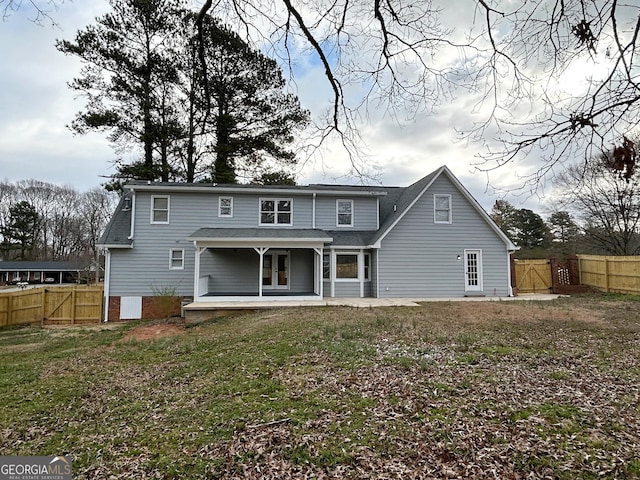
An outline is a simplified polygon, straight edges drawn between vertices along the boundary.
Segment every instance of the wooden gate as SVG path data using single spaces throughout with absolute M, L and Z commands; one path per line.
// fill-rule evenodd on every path
M 102 313 L 103 291 L 102 287 L 60 287 L 44 288 L 30 288 L 24 291 L 0 294 L 0 326 L 13 325 L 27 323 L 39 323 L 44 325 L 59 324 L 74 324 L 97 323 L 101 321 Z
M 550 264 L 549 260 L 543 259 L 538 260 L 515 260 L 515 283 L 518 293 L 549 293 L 552 291 L 553 283 Z

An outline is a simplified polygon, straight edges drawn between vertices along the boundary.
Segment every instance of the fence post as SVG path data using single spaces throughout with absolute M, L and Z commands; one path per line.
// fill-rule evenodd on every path
M 71 301 L 71 324 L 73 325 L 75 324 L 76 308 L 76 289 L 77 288 L 73 287 Z
M 608 256 L 605 256 L 604 260 L 605 264 L 605 292 L 609 294 L 609 267 Z
M 46 288 L 43 288 L 41 292 L 41 316 L 40 314 L 41 320 L 41 324 L 44 325 L 45 318 L 46 312 Z

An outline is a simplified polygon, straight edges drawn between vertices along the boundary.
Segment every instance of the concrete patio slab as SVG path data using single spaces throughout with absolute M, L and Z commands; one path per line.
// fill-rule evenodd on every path
M 527 294 L 514 297 L 481 297 L 477 296 L 469 297 L 443 298 L 326 298 L 322 300 L 312 300 L 262 301 L 253 301 L 203 302 L 191 303 L 183 307 L 187 323 L 196 323 L 203 320 L 227 315 L 232 313 L 249 312 L 259 310 L 300 307 L 340 306 L 358 308 L 397 307 L 418 307 L 421 303 L 432 302 L 511 301 L 545 301 L 557 299 L 563 295 L 547 294 Z

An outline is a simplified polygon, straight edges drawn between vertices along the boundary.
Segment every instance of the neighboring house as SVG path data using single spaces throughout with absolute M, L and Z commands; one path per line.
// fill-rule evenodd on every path
M 125 186 L 125 194 L 99 243 L 105 251 L 105 319 L 145 318 L 156 295 L 169 293 L 198 302 L 304 299 L 320 299 L 324 297 L 410 297 L 414 298 L 459 297 L 474 295 L 507 296 L 511 294 L 509 253 L 516 248 L 446 166 L 444 166 L 408 187 L 320 185 L 296 186 L 225 185 L 136 182 Z
M 82 269 L 76 264 L 72 262 L 58 261 L 0 261 L 0 284 L 15 284 L 19 282 L 36 283 L 72 283 L 76 282 Z

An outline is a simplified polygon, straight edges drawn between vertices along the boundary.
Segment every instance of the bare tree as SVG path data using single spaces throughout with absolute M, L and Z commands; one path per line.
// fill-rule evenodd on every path
M 29 252 L 33 260 L 82 260 L 87 264 L 98 256 L 96 242 L 106 225 L 115 205 L 116 195 L 97 188 L 82 194 L 70 187 L 60 186 L 49 183 L 31 179 L 14 183 L 0 182 L 0 243 L 6 241 L 4 233 L 12 220 L 11 213 L 15 206 L 23 202 L 32 206 L 38 217 L 37 228 L 34 234 L 33 248 Z
M 629 182 L 617 173 L 611 171 L 606 157 L 602 156 L 590 161 L 587 165 L 577 164 L 568 167 L 558 178 L 556 183 L 567 205 L 575 210 L 584 223 L 584 235 L 591 244 L 604 253 L 616 255 L 635 255 L 640 253 L 640 188 L 639 190 L 640 173 L 636 172 Z
M 632 137 L 640 112 L 640 90 L 637 46 L 640 29 L 640 3 L 615 0 L 530 0 L 522 3 L 491 0 L 401 2 L 392 0 L 258 0 L 204 0 L 196 24 L 201 36 L 206 13 L 220 17 L 242 32 L 245 39 L 282 57 L 294 75 L 299 54 L 307 52 L 323 68 L 331 97 L 325 123 L 320 122 L 316 146 L 330 137 L 339 139 L 357 161 L 359 143 L 358 128 L 374 110 L 397 116 L 400 122 L 451 100 L 462 89 L 474 96 L 469 108 L 474 114 L 472 124 L 461 118 L 459 137 L 484 143 L 486 148 L 475 166 L 488 171 L 532 155 L 539 166 L 522 181 L 535 188 L 540 179 L 568 160 L 582 159 L 586 164 L 601 153 L 622 145 L 624 135 Z M 202 37 L 199 57 L 204 69 L 207 65 Z M 17 5 L 15 0 L 1 0 L 5 5 Z M 209 98 L 209 87 L 205 82 L 205 98 Z
M 333 96 L 331 112 L 320 139 L 336 133 L 346 146 L 354 146 L 354 128 L 362 108 L 383 107 L 390 113 L 427 110 L 450 98 L 461 87 L 475 94 L 478 122 L 460 133 L 464 137 L 486 143 L 487 148 L 476 167 L 482 170 L 492 170 L 531 154 L 539 159 L 538 169 L 523 180 L 533 187 L 559 163 L 581 156 L 586 161 L 622 143 L 622 139 L 635 128 L 640 110 L 640 92 L 637 45 L 640 28 L 640 5 L 635 2 L 576 0 L 536 0 L 520 3 L 480 0 L 453 4 L 441 1 L 397 2 L 389 0 L 345 0 L 329 2 L 226 0 L 207 0 L 201 8 L 201 16 L 212 10 L 243 27 L 247 36 L 282 46 L 286 54 L 304 44 L 315 54 L 324 68 Z M 360 96 L 350 97 L 355 85 L 361 85 Z
M 3 20 L 7 20 L 11 16 L 20 10 L 25 11 L 26 9 L 29 20 L 38 25 L 43 25 L 47 23 L 54 26 L 57 25 L 53 15 L 51 14 L 57 10 L 58 2 L 55 0 L 46 0 L 42 1 L 36 0 L 0 0 L 0 10 Z

